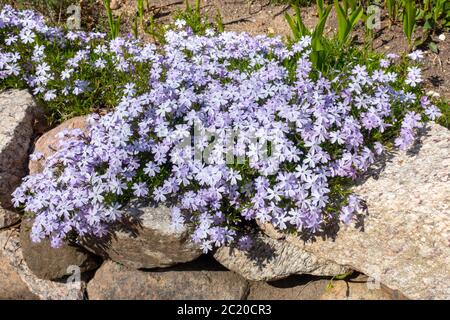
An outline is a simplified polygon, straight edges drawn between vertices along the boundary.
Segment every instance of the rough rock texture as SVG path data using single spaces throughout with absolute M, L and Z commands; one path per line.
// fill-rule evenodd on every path
M 0 253 L 0 300 L 33 300 L 39 298 L 31 292 L 26 284 L 22 280 L 11 265 L 9 264 L 9 260 Z
M 119 9 L 122 5 L 122 1 L 124 0 L 111 0 L 110 2 L 110 6 L 111 10 L 115 10 Z
M 3 228 L 10 226 L 16 223 L 20 220 L 20 215 L 16 212 L 2 208 L 0 206 L 0 229 Z
M 350 279 L 347 281 L 340 280 L 329 283 L 321 296 L 318 297 L 319 300 L 397 300 L 402 299 L 397 294 L 384 287 L 380 284 L 375 282 L 371 279 L 364 275 L 361 275 L 356 278 Z
M 32 97 L 26 90 L 8 90 L 0 93 L 0 229 L 16 223 L 21 217 L 12 211 L 11 198 L 11 194 L 20 183 L 22 178 L 27 174 L 28 153 L 33 135 L 33 128 L 39 109 Z
M 370 177 L 353 190 L 367 201 L 368 213 L 354 225 L 342 227 L 336 234 L 306 242 L 294 237 L 287 237 L 286 240 L 312 253 L 318 257 L 331 260 L 342 265 L 347 265 L 368 275 L 392 289 L 398 290 L 411 299 L 450 299 L 450 131 L 433 123 L 423 132 L 419 143 L 409 152 L 399 152 L 387 156 L 386 163 L 380 164 L 381 168 L 374 168 Z
M 46 280 L 42 280 L 35 276 L 25 263 L 22 251 L 20 245 L 20 237 L 18 229 L 9 229 L 7 230 L 0 231 L 0 253 L 12 269 L 10 269 L 28 288 L 31 293 L 42 300 L 74 300 L 83 299 L 86 286 L 85 282 L 75 274 L 69 277 L 65 281 L 61 280 L 57 282 Z
M 128 215 L 134 218 L 126 227 L 122 225 L 121 230 L 116 230 L 105 243 L 100 243 L 96 240 L 86 241 L 85 246 L 94 252 L 122 264 L 134 269 L 145 268 L 167 267 L 175 264 L 194 260 L 202 254 L 201 250 L 194 244 L 190 240 L 190 234 L 187 228 L 178 231 L 174 231 L 171 226 L 170 209 L 162 206 L 158 207 L 144 207 L 130 206 L 128 210 Z
M 202 300 L 206 299 L 219 300 L 244 299 L 248 290 L 248 283 L 241 277 L 231 272 L 222 270 L 202 270 L 203 268 L 194 268 L 184 265 L 178 268 L 173 268 L 152 272 L 145 272 L 127 268 L 111 261 L 106 261 L 96 273 L 94 277 L 88 284 L 87 291 L 89 299 L 96 300 L 104 299 L 129 300 L 141 299 L 150 300 L 193 300 L 197 299 Z
M 327 278 L 305 275 L 294 275 L 284 279 L 272 282 L 251 282 L 249 294 L 247 300 L 341 300 L 345 299 L 360 300 L 397 300 L 402 298 L 399 294 L 371 281 L 371 279 L 363 275 L 351 276 L 351 278 L 346 280 L 331 280 L 331 278 Z
M 20 233 L 20 239 L 21 247 L 24 257 L 25 262 L 30 269 L 38 278 L 51 280 L 58 279 L 73 273 L 71 266 L 76 266 L 80 268 L 80 272 L 84 272 L 92 270 L 99 266 L 99 260 L 86 250 L 82 248 L 67 244 L 63 244 L 60 248 L 55 249 L 50 246 L 50 240 L 46 239 L 39 243 L 33 243 L 30 238 L 30 233 L 32 221 L 28 219 L 23 219 L 21 224 Z
M 30 174 L 38 173 L 42 171 L 45 164 L 45 160 L 52 155 L 58 150 L 59 146 L 59 141 L 60 139 L 55 136 L 59 133 L 64 130 L 80 129 L 83 131 L 87 131 L 87 116 L 79 116 L 68 120 L 56 127 L 42 135 L 36 142 L 34 148 L 34 152 L 40 152 L 44 155 L 41 159 L 34 161 L 30 161 L 28 166 Z
M 291 275 L 293 276 L 272 282 L 256 281 L 250 283 L 250 289 L 247 298 L 249 300 L 316 300 L 324 294 L 331 279 L 307 275 Z
M 241 275 L 247 279 L 257 281 L 268 281 L 280 279 L 287 277 L 292 274 L 306 274 L 326 276 L 332 276 L 342 274 L 348 272 L 349 268 L 341 266 L 327 260 L 319 258 L 296 246 L 284 241 L 275 240 L 263 235 L 259 235 L 256 239 L 253 247 L 249 252 L 243 251 L 236 248 L 228 247 L 219 248 L 214 254 L 215 259 L 227 268 Z

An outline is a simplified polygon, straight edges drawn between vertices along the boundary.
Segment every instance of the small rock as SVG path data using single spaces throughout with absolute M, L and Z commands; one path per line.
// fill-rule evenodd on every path
M 243 278 L 229 271 L 217 270 L 202 270 L 206 267 L 193 268 L 191 264 L 183 265 L 177 268 L 164 269 L 163 271 L 148 272 L 131 269 L 111 261 L 106 261 L 96 273 L 94 277 L 89 283 L 87 289 L 89 299 L 94 300 L 187 300 L 237 300 L 246 298 L 248 288 L 248 284 Z
M 349 268 L 335 264 L 324 259 L 320 259 L 306 251 L 299 248 L 285 241 L 272 239 L 266 236 L 258 235 L 255 239 L 255 243 L 249 252 L 230 247 L 220 247 L 214 254 L 214 258 L 225 267 L 241 275 L 248 280 L 259 281 L 271 281 L 285 278 L 293 274 L 307 274 L 325 276 L 332 276 L 347 273 Z
M 432 90 L 429 91 L 425 94 L 433 98 L 439 98 L 440 96 L 440 94 Z
M 14 278 L 16 279 L 20 278 L 22 282 L 26 285 L 31 293 L 38 298 L 42 300 L 78 300 L 83 299 L 86 286 L 86 283 L 76 273 L 65 280 L 65 282 L 61 281 L 57 282 L 39 279 L 28 267 L 24 260 L 24 258 L 20 244 L 20 235 L 17 229 L 6 230 L 0 231 L 0 254 L 9 265 L 11 267 L 9 272 L 15 275 Z M 11 276 L 11 282 L 13 279 Z
M 68 244 L 64 244 L 59 248 L 51 248 L 49 239 L 45 239 L 38 243 L 33 243 L 30 238 L 30 232 L 32 225 L 32 221 L 28 219 L 23 219 L 21 224 L 20 233 L 21 248 L 23 253 L 25 262 L 32 272 L 38 277 L 42 279 L 53 280 L 59 279 L 73 273 L 73 267 L 79 268 L 80 273 L 96 269 L 99 265 L 99 260 L 83 248 Z
M 33 98 L 27 90 L 8 90 L 0 93 L 0 207 L 6 210 L 0 209 L 0 229 L 15 223 L 20 219 L 19 215 L 14 213 L 12 209 L 11 198 L 11 194 L 20 184 L 22 179 L 27 173 L 28 153 L 34 132 L 33 128 L 37 117 L 40 113 L 40 109 L 35 102 Z
M 445 41 L 446 39 L 446 38 L 445 34 L 442 34 L 438 36 L 438 39 L 441 41 Z
M 126 226 L 122 225 L 116 229 L 104 243 L 99 243 L 97 239 L 85 239 L 83 245 L 87 248 L 98 254 L 109 258 L 114 261 L 135 269 L 146 268 L 168 267 L 176 264 L 191 261 L 199 257 L 202 253 L 198 246 L 191 242 L 189 229 L 184 228 L 175 232 L 171 226 L 171 217 L 169 208 L 162 206 L 156 208 L 144 206 L 139 207 L 131 206 L 126 211 L 127 216 L 132 217 L 132 221 Z
M 60 132 L 66 130 L 80 129 L 84 132 L 87 132 L 88 125 L 86 116 L 79 116 L 70 119 L 42 135 L 36 142 L 34 148 L 34 153 L 40 152 L 44 156 L 38 160 L 29 162 L 29 170 L 30 174 L 35 174 L 41 172 L 44 168 L 46 159 L 53 155 L 57 151 L 59 147 L 59 143 L 60 139 L 55 136 Z
M 116 10 L 120 8 L 121 8 L 122 4 L 122 0 L 111 0 L 110 2 L 110 6 L 111 10 Z

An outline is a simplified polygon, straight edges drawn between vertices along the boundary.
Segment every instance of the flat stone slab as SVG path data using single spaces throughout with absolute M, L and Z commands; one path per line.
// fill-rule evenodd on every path
M 224 270 L 202 270 L 203 267 L 197 268 L 191 268 L 191 266 L 180 265 L 180 267 L 167 269 L 156 271 L 141 271 L 129 268 L 111 261 L 106 261 L 96 273 L 94 277 L 89 283 L 87 289 L 89 299 L 96 300 L 140 300 L 142 299 L 149 300 L 237 300 L 246 298 L 248 290 L 248 285 L 247 281 L 238 275 L 232 272 Z
M 236 248 L 226 246 L 218 249 L 214 254 L 214 258 L 225 267 L 241 275 L 248 280 L 259 281 L 271 281 L 285 278 L 293 274 L 308 274 L 320 276 L 334 276 L 346 273 L 351 270 L 349 268 L 316 256 L 307 251 L 302 249 L 295 245 L 285 241 L 272 239 L 264 235 L 258 235 L 255 238 L 253 247 L 248 251 L 240 250 Z

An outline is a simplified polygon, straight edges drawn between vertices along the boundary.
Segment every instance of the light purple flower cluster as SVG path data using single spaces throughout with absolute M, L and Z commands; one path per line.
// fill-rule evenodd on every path
M 132 49 L 126 59 L 117 58 L 117 69 L 124 67 L 128 59 L 141 59 L 153 61 L 148 77 L 149 89 L 144 94 L 136 95 L 135 84 L 131 82 L 126 86 L 122 100 L 115 110 L 102 117 L 90 116 L 88 134 L 78 130 L 63 132 L 60 150 L 48 160 L 42 173 L 26 177 L 21 186 L 13 193 L 15 206 L 23 205 L 25 211 L 34 213 L 36 217 L 32 232 L 33 242 L 50 237 L 55 248 L 72 233 L 80 237 L 88 235 L 103 237 L 111 225 L 121 220 L 129 200 L 152 201 L 171 206 L 174 229 L 188 223 L 194 226 L 193 239 L 204 251 L 236 241 L 243 249 L 251 246 L 251 238 L 238 228 L 243 222 L 254 220 L 271 223 L 279 230 L 294 229 L 300 232 L 315 233 L 330 219 L 325 210 L 335 206 L 340 220 L 348 224 L 360 206 L 358 198 L 352 195 L 341 204 L 331 190 L 338 179 L 351 179 L 367 169 L 384 148 L 374 137 L 375 133 L 384 134 L 401 122 L 401 134 L 395 143 L 404 149 L 412 143 L 413 131 L 423 120 L 414 110 L 421 105 L 434 117 L 437 111 L 429 101 L 409 92 L 407 83 L 395 90 L 393 83 L 398 83 L 398 75 L 387 68 L 395 62 L 388 57 L 379 69 L 369 71 L 365 66 L 355 65 L 349 74 L 341 73 L 330 79 L 315 72 L 309 59 L 311 38 L 305 37 L 291 47 L 287 46 L 278 38 L 225 32 L 217 35 L 198 36 L 183 28 L 166 34 L 167 43 L 158 54 L 155 49 Z M 89 48 L 96 51 L 129 49 L 128 42 L 119 39 L 109 42 L 108 47 Z M 15 19 L 3 11 L 0 15 L 0 27 Z M 83 56 L 81 52 L 72 62 L 74 70 L 67 73 L 75 73 L 75 66 Z M 287 67 L 292 61 L 296 65 L 292 72 Z M 47 72 L 44 65 L 39 73 Z
M 17 11 L 10 6 L 5 6 L 0 12 L 0 38 L 2 42 L 0 46 L 0 80 L 15 76 L 23 80 L 32 91 L 34 95 L 41 95 L 44 101 L 52 101 L 58 97 L 79 96 L 83 93 L 92 90 L 92 82 L 96 81 L 98 76 L 111 77 L 112 85 L 119 79 L 132 73 L 138 77 L 137 71 L 160 59 L 153 44 L 143 44 L 133 39 L 117 38 L 111 41 L 106 41 L 106 33 L 96 32 L 72 31 L 66 32 L 61 28 L 49 27 L 42 16 L 30 10 Z M 158 73 L 158 66 L 153 69 Z

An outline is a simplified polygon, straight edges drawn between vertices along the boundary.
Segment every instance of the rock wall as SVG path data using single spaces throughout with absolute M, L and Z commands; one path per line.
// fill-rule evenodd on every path
M 62 129 L 79 128 L 86 131 L 86 117 L 79 117 L 68 121 L 46 133 L 35 143 L 32 142 L 38 134 L 35 124 L 39 117 L 39 109 L 27 91 L 7 91 L 0 94 L 0 299 L 289 299 L 450 299 L 450 131 L 435 124 L 426 128 L 412 151 L 388 153 L 354 189 L 365 201 L 368 209 L 356 222 L 312 239 L 303 239 L 282 234 L 266 223 L 259 225 L 265 234 L 257 234 L 254 247 L 248 252 L 229 247 L 220 248 L 207 257 L 189 240 L 189 229 L 174 232 L 170 227 L 168 208 L 130 205 L 127 209 L 129 224 L 115 227 L 107 241 L 84 239 L 81 244 L 66 243 L 61 249 L 52 249 L 47 241 L 37 245 L 30 241 L 29 232 L 32 221 L 25 219 L 11 208 L 11 193 L 29 171 L 33 173 L 41 171 L 45 160 L 28 163 L 29 154 L 34 149 L 48 157 L 58 148 L 58 142 L 55 136 Z M 334 276 L 347 274 L 346 280 L 334 280 Z

